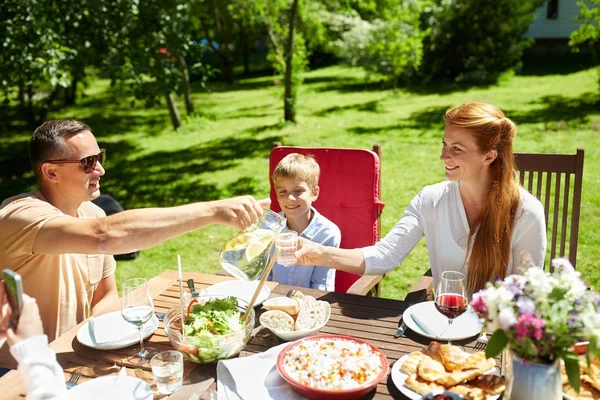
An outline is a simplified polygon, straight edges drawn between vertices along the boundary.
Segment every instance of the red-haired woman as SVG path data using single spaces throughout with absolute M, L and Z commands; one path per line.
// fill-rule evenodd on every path
M 493 281 L 515 272 L 522 252 L 527 251 L 536 265 L 543 266 L 546 249 L 546 231 L 543 206 L 535 197 L 519 186 L 515 173 L 512 141 L 516 134 L 516 125 L 495 106 L 481 103 L 466 103 L 447 111 L 444 117 L 445 125 L 440 159 L 444 162 L 447 181 L 424 187 L 408 206 L 400 220 L 386 236 L 374 246 L 358 249 L 341 249 L 322 246 L 303 240 L 297 254 L 298 264 L 321 265 L 356 274 L 381 274 L 392 270 L 402 262 L 423 236 L 426 240 L 433 277 L 436 284 L 442 271 L 460 271 L 465 273 L 468 296 L 484 287 L 486 282 Z

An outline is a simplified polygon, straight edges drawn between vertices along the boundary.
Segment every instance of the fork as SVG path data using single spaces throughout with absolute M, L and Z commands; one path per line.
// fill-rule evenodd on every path
M 487 335 L 486 332 L 482 332 L 482 333 L 479 338 L 478 338 L 474 347 L 475 350 L 480 351 L 485 349 L 487 345 L 488 341 Z
M 77 385 L 78 381 L 81 377 L 83 373 L 83 368 L 78 368 L 73 374 L 70 379 L 66 383 L 67 388 L 69 389 Z

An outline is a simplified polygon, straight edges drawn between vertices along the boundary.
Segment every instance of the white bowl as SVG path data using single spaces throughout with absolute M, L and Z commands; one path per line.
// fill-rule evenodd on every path
M 283 340 L 288 341 L 295 341 L 295 340 L 315 335 L 318 331 L 326 325 L 330 318 L 330 310 L 324 323 L 320 324 L 311 329 L 303 330 L 297 330 L 289 332 L 281 332 L 273 330 L 263 325 L 265 328 L 270 330 L 275 335 Z

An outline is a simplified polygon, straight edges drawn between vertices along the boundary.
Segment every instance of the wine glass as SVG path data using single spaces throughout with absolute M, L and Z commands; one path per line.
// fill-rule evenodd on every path
M 130 362 L 139 364 L 140 363 L 149 362 L 152 357 L 159 352 L 155 349 L 151 348 L 144 348 L 142 331 L 142 327 L 153 315 L 154 311 L 154 307 L 152 299 L 148 290 L 146 278 L 133 278 L 123 282 L 122 287 L 122 304 L 121 313 L 123 318 L 128 322 L 136 326 L 139 331 L 140 347 L 139 351 L 135 350 L 128 358 Z
M 464 282 L 465 277 L 463 273 L 452 271 L 444 271 L 441 276 L 436 293 L 435 304 L 436 309 L 448 319 L 448 327 L 440 336 L 451 329 L 453 320 L 464 313 L 467 309 L 467 299 L 465 295 Z M 448 339 L 448 345 L 452 344 L 451 336 L 449 334 Z

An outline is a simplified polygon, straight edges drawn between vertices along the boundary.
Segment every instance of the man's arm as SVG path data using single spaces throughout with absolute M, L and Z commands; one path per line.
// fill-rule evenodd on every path
M 60 254 L 69 253 L 92 254 L 123 254 L 148 248 L 174 237 L 193 231 L 208 225 L 217 223 L 231 226 L 242 230 L 255 223 L 262 214 L 262 207 L 271 204 L 269 199 L 258 201 L 251 196 L 243 196 L 230 199 L 165 208 L 150 208 L 129 210 L 117 213 L 107 217 L 94 219 L 83 219 L 68 217 L 55 218 L 45 224 L 37 236 L 32 250 L 36 254 Z
M 113 274 L 105 278 L 103 278 L 99 281 L 93 296 L 92 303 L 92 314 L 97 315 L 116 310 L 115 304 L 118 304 L 119 297 L 116 282 L 115 275 Z

